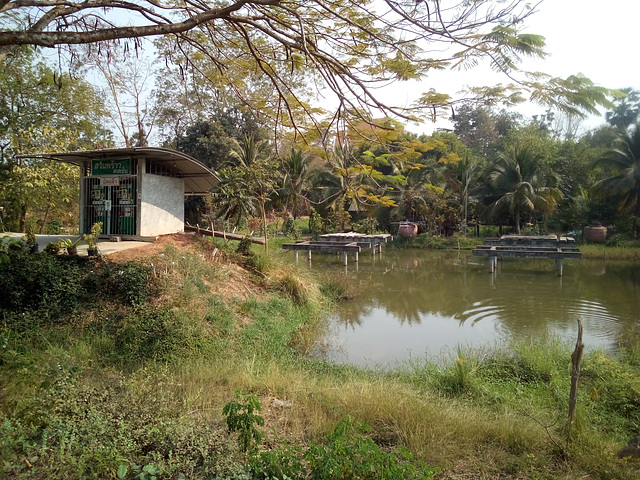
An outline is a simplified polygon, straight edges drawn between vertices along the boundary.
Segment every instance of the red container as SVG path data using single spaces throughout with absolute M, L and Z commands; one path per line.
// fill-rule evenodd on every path
M 607 238 L 607 228 L 599 224 L 595 224 L 584 228 L 584 237 L 587 242 L 600 243 L 604 243 Z
M 403 237 L 414 237 L 416 236 L 418 231 L 418 227 L 416 224 L 412 223 L 402 223 L 399 227 L 399 235 Z

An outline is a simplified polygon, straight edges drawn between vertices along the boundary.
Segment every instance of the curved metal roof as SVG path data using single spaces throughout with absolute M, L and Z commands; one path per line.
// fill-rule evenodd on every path
M 28 157 L 49 159 L 82 166 L 83 162 L 95 159 L 102 159 L 123 157 L 152 159 L 157 164 L 177 177 L 184 179 L 185 189 L 185 195 L 205 194 L 210 188 L 219 183 L 219 179 L 211 170 L 198 160 L 186 154 L 170 149 L 154 147 L 134 147 L 132 148 L 123 148 L 46 154 L 28 155 Z

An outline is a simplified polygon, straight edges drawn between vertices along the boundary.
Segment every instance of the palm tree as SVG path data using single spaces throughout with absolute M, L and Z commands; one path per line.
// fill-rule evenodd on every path
M 241 142 L 237 142 L 230 155 L 229 166 L 218 172 L 221 180 L 212 195 L 219 213 L 226 218 L 236 218 L 249 217 L 257 212 L 261 215 L 264 231 L 265 249 L 268 253 L 266 210 L 266 204 L 269 197 L 274 190 L 275 177 L 277 173 L 277 169 L 269 159 L 269 144 L 265 141 L 256 141 L 254 137 L 250 135 L 243 138 Z
M 605 117 L 607 122 L 611 125 L 619 129 L 626 129 L 636 123 L 640 115 L 640 92 L 635 90 L 630 87 L 619 89 L 626 95 L 621 98 L 612 100 L 616 105 L 613 111 L 606 112 Z
M 256 140 L 255 135 L 245 135 L 240 141 L 234 140 L 230 154 L 226 166 L 238 166 L 247 168 L 250 167 L 258 161 L 270 157 L 270 146 L 267 140 Z
M 297 218 L 301 206 L 299 202 L 309 203 L 305 195 L 305 190 L 314 172 L 311 166 L 311 155 L 307 152 L 303 150 L 298 150 L 292 147 L 290 153 L 282 159 L 282 166 L 284 173 L 279 193 L 280 198 L 284 200 L 286 208 L 290 207 L 294 218 Z
M 231 221 L 237 225 L 241 220 L 257 215 L 258 211 L 256 203 L 245 177 L 244 172 L 237 169 L 227 168 L 217 173 L 221 180 L 211 194 L 213 201 L 216 215 L 225 219 Z
M 489 210 L 494 216 L 507 212 L 514 221 L 517 234 L 521 232 L 520 226 L 524 215 L 532 216 L 537 213 L 550 214 L 555 210 L 557 203 L 562 197 L 561 191 L 553 186 L 558 180 L 552 175 L 545 175 L 542 168 L 542 157 L 533 153 L 529 148 L 515 146 L 499 156 L 496 164 L 491 167 L 488 174 L 489 184 L 488 183 L 489 194 L 485 199 L 485 204 L 489 206 Z
M 361 199 L 364 176 L 354 160 L 353 153 L 350 147 L 336 146 L 329 157 L 327 168 L 318 172 L 314 179 L 315 187 L 315 191 L 320 194 L 320 203 L 324 205 L 327 210 L 337 211 L 354 206 L 359 209 Z
M 610 168 L 613 175 L 597 182 L 594 186 L 594 190 L 604 196 L 610 196 L 616 199 L 618 210 L 622 213 L 633 213 L 633 236 L 638 237 L 638 219 L 640 215 L 640 122 L 635 124 L 633 131 L 629 133 L 624 130 L 617 132 L 614 147 L 596 161 L 596 165 L 600 165 Z
M 431 184 L 430 179 L 431 171 L 427 168 L 415 168 L 406 172 L 405 177 L 405 182 L 394 185 L 394 190 L 391 195 L 397 206 L 391 208 L 390 215 L 390 219 L 396 221 L 402 221 L 406 219 L 414 220 L 421 219 L 427 207 L 427 203 L 425 199 L 426 191 Z
M 457 197 L 460 207 L 460 216 L 463 220 L 465 237 L 466 236 L 470 194 L 473 189 L 471 184 L 476 182 L 477 178 L 477 166 L 476 162 L 469 158 L 466 154 L 463 159 L 455 163 L 447 165 L 445 172 L 445 179 L 448 189 Z

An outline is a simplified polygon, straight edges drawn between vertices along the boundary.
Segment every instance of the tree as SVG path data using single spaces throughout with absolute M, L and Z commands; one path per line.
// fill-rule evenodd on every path
M 311 165 L 312 157 L 308 151 L 291 147 L 290 153 L 281 159 L 281 167 L 284 172 L 284 177 L 281 181 L 278 195 L 284 202 L 286 208 L 290 208 L 294 219 L 296 220 L 303 206 L 309 204 L 306 195 L 306 191 L 315 172 Z
M 219 212 L 226 218 L 233 216 L 237 219 L 250 216 L 258 212 L 261 216 L 265 241 L 265 251 L 268 251 L 266 209 L 266 205 L 270 196 L 275 190 L 275 180 L 278 173 L 278 165 L 270 159 L 269 144 L 264 140 L 256 141 L 253 136 L 245 136 L 240 142 L 236 142 L 235 147 L 230 156 L 227 167 L 220 171 L 221 181 L 213 193 L 213 197 L 218 203 Z
M 461 0 L 444 6 L 440 0 L 417 2 L 405 0 L 315 0 L 307 2 L 296 0 L 233 0 L 224 3 L 196 2 L 159 3 L 154 0 L 135 0 L 128 2 L 113 0 L 89 0 L 72 4 L 66 0 L 5 0 L 0 11 L 0 47 L 16 45 L 61 46 L 121 40 L 130 48 L 138 48 L 143 37 L 164 36 L 172 40 L 173 50 L 197 70 L 199 59 L 205 58 L 214 67 L 211 71 L 242 101 L 251 98 L 252 84 L 245 81 L 251 73 L 263 76 L 271 85 L 276 122 L 299 129 L 300 111 L 313 118 L 314 112 L 296 86 L 290 84 L 289 72 L 303 72 L 310 80 L 299 87 L 306 92 L 310 83 L 325 94 L 332 93 L 338 107 L 332 121 L 336 124 L 348 113 L 364 119 L 374 118 L 373 111 L 410 120 L 422 115 L 447 114 L 455 100 L 445 93 L 430 90 L 421 94 L 415 104 L 407 108 L 384 105 L 374 87 L 394 81 L 424 78 L 434 70 L 446 68 L 470 68 L 484 61 L 516 81 L 511 84 L 470 89 L 467 96 L 481 102 L 503 101 L 510 104 L 528 99 L 569 111 L 594 111 L 597 105 L 607 103 L 608 89 L 596 87 L 583 77 L 553 78 L 540 74 L 532 76 L 518 75 L 518 62 L 522 56 L 544 56 L 542 37 L 521 32 L 524 20 L 536 10 L 526 0 Z
M 122 137 L 127 148 L 148 145 L 148 140 L 154 125 L 153 113 L 149 106 L 149 100 L 146 95 L 147 85 L 151 77 L 151 65 L 146 61 L 126 55 L 122 56 L 110 46 L 100 45 L 100 49 L 90 45 L 84 47 L 81 52 L 81 59 L 76 65 L 77 72 L 84 75 L 88 73 L 97 72 L 107 85 L 102 90 L 103 97 L 108 106 L 106 111 L 113 124 Z
M 614 109 L 605 113 L 606 121 L 611 125 L 619 129 L 626 129 L 633 125 L 638 121 L 640 114 L 640 93 L 630 87 L 619 89 L 625 95 L 613 100 L 615 107 Z
M 5 209 L 5 218 L 11 227 L 23 232 L 29 215 L 38 213 L 43 230 L 52 212 L 66 206 L 65 223 L 71 223 L 67 214 L 75 216 L 78 209 L 69 210 L 77 196 L 79 171 L 71 166 L 35 158 L 24 158 L 27 154 L 55 152 L 65 150 L 94 149 L 99 145 L 110 145 L 110 134 L 101 125 L 103 110 L 101 99 L 87 83 L 66 74 L 60 75 L 51 69 L 29 48 L 15 48 L 8 53 L 0 64 L 0 90 L 4 93 L 0 98 L 0 167 L 3 178 L 0 188 L 0 198 Z
M 521 225 L 524 215 L 529 214 L 530 217 L 537 213 L 549 214 L 553 212 L 562 195 L 560 191 L 553 186 L 554 180 L 552 176 L 543 174 L 542 157 L 533 153 L 531 148 L 516 146 L 510 148 L 503 154 L 499 156 L 495 164 L 490 167 L 488 174 L 490 194 L 486 197 L 485 202 L 490 208 L 491 214 L 498 215 L 506 211 L 510 215 L 514 222 L 517 234 L 521 233 Z
M 468 104 L 460 106 L 451 118 L 454 125 L 454 132 L 465 145 L 474 151 L 477 155 L 484 156 L 494 155 L 499 149 L 501 139 L 510 131 L 518 127 L 522 122 L 521 115 L 505 111 L 497 112 L 488 107 L 475 107 Z
M 632 132 L 628 134 L 626 130 L 619 131 L 617 136 L 616 145 L 598 160 L 596 164 L 608 167 L 612 175 L 595 183 L 593 188 L 602 195 L 613 198 L 618 206 L 618 210 L 622 213 L 631 213 L 633 217 L 633 236 L 638 237 L 638 218 L 640 218 L 640 123 L 636 123 Z

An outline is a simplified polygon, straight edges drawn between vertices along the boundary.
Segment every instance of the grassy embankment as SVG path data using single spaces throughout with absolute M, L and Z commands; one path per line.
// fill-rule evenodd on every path
M 554 343 L 514 345 L 509 351 L 462 352 L 444 368 L 418 359 L 395 371 L 365 371 L 309 359 L 332 301 L 355 293 L 336 279 L 311 277 L 276 251 L 269 259 L 259 256 L 240 257 L 222 245 L 214 257 L 212 243 L 200 242 L 188 249 L 167 247 L 166 253 L 127 264 L 99 263 L 41 255 L 15 257 L 16 262 L 2 264 L 1 288 L 3 324 L 0 334 L 0 467 L 3 478 L 151 478 L 265 478 L 285 470 L 291 478 L 311 478 L 302 470 L 314 468 L 314 478 L 430 478 L 432 472 L 417 461 L 443 469 L 435 478 L 637 478 L 638 463 L 614 456 L 627 440 L 640 432 L 640 339 L 636 332 L 628 332 L 619 359 L 596 352 L 584 356 L 577 421 L 568 444 L 566 425 L 569 391 L 570 347 Z M 265 423 L 260 450 L 279 452 L 247 467 L 252 455 L 243 454 L 226 428 L 221 408 L 235 398 L 237 389 L 258 395 Z M 329 435 L 335 426 L 349 417 L 372 426 L 367 435 Z M 393 472 L 386 455 L 406 446 L 416 460 L 403 462 L 404 473 Z M 378 468 L 378 474 L 356 469 L 358 460 Z M 388 474 L 379 474 L 383 465 L 389 466 Z M 300 463 L 301 452 L 307 452 L 306 461 Z

